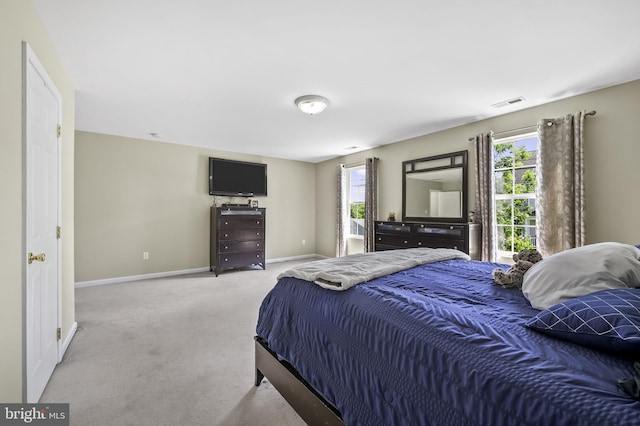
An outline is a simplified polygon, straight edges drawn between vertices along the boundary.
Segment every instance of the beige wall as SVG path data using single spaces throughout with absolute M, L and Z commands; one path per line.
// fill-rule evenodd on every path
M 31 2 L 23 0 L 3 0 L 0 7 L 0 99 L 0 115 L 2 134 L 0 141 L 0 198 L 2 202 L 0 213 L 0 312 L 0 402 L 21 402 L 23 395 L 23 264 L 26 250 L 23 246 L 22 170 L 22 41 L 27 41 L 45 68 L 62 96 L 62 224 L 63 231 L 61 260 L 62 264 L 62 335 L 67 337 L 75 319 L 73 286 L 74 282 L 73 192 L 74 146 L 74 89 L 41 22 Z
M 497 132 L 520 128 L 536 124 L 540 119 L 558 117 L 580 110 L 597 110 L 597 115 L 586 118 L 585 145 L 587 214 L 586 218 L 587 242 L 616 241 L 635 244 L 640 243 L 640 226 L 637 219 L 640 203 L 637 193 L 640 185 L 640 86 L 640 80 L 489 119 L 401 142 L 335 159 L 318 164 L 316 172 L 317 194 L 316 251 L 324 256 L 335 256 L 335 177 L 337 164 L 342 162 L 348 164 L 361 162 L 366 157 L 379 156 L 379 204 L 378 219 L 385 219 L 390 211 L 396 211 L 396 217 L 401 218 L 402 161 L 449 152 L 468 149 L 470 154 L 469 159 L 471 166 L 475 161 L 473 146 L 467 139 L 481 132 L 493 131 Z M 469 205 L 474 206 L 475 178 L 470 168 Z
M 268 163 L 268 197 L 256 197 L 260 206 L 267 208 L 266 255 L 268 260 L 315 253 L 315 166 L 310 163 L 284 160 L 107 135 L 78 131 L 76 135 L 76 196 L 75 201 L 76 251 L 76 281 L 81 282 L 165 272 L 181 271 L 209 266 L 209 213 L 215 198 L 208 194 L 208 156 L 247 161 Z M 246 198 L 215 197 L 218 202 L 246 202 Z M 149 251 L 149 260 L 143 260 L 142 254 Z

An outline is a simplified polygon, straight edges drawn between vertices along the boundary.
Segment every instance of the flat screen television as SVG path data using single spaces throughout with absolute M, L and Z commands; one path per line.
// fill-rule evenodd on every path
M 267 164 L 238 161 L 209 157 L 209 195 L 239 196 L 250 197 L 267 195 Z

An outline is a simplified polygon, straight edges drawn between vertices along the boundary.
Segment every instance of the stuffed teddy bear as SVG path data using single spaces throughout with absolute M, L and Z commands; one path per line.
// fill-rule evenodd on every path
M 516 287 L 520 288 L 522 285 L 524 275 L 529 268 L 535 263 L 539 262 L 542 258 L 541 254 L 536 249 L 524 250 L 514 254 L 512 259 L 516 262 L 506 271 L 501 268 L 497 268 L 493 270 L 492 274 L 495 282 L 506 288 Z

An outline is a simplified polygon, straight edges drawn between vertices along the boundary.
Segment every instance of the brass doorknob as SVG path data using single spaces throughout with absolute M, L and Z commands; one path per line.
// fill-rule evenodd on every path
M 44 262 L 45 260 L 45 253 L 37 254 L 39 255 L 34 255 L 33 253 L 29 252 L 28 255 L 28 262 L 30 265 L 33 261 L 37 261 Z

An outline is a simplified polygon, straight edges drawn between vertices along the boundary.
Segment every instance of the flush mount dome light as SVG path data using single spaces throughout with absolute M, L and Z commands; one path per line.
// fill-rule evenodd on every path
M 311 115 L 317 114 L 321 112 L 328 106 L 329 102 L 326 98 L 316 95 L 307 95 L 299 97 L 295 101 L 295 103 L 300 110 L 305 113 Z

